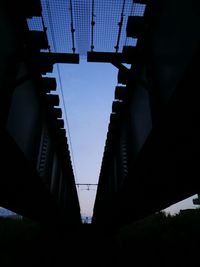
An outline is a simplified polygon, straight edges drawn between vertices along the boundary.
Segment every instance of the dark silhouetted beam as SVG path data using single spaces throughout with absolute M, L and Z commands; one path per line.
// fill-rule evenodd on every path
M 88 52 L 87 55 L 87 61 L 90 62 L 108 63 L 112 63 L 114 61 L 122 63 L 130 63 L 132 62 L 131 58 L 125 57 L 123 53 L 105 52 Z
M 42 9 L 40 0 L 28 0 L 30 1 L 24 0 L 19 0 L 17 1 L 1 1 L 1 8 L 5 8 L 11 12 L 12 13 L 14 13 L 18 15 L 22 18 L 31 18 L 34 16 L 41 16 Z
M 43 77 L 42 80 L 42 86 L 45 91 L 46 92 L 55 91 L 57 86 L 56 81 L 56 79 L 51 77 Z
M 115 113 L 119 113 L 122 109 L 122 108 L 124 105 L 125 104 L 121 101 L 113 101 L 112 106 L 112 112 Z
M 40 52 L 39 57 L 40 60 L 55 63 L 65 63 L 78 64 L 79 62 L 79 54 L 65 53 L 52 53 Z
M 138 1 L 133 0 L 133 3 L 136 4 L 146 4 L 150 1 L 146 0 L 136 0 Z
M 62 119 L 57 119 L 55 122 L 58 128 L 64 128 L 64 120 Z
M 145 17 L 137 16 L 129 16 L 128 19 L 126 31 L 127 35 L 127 37 L 138 38 L 143 32 L 145 27 L 144 18 Z
M 55 106 L 52 110 L 52 113 L 55 118 L 62 118 L 62 112 L 61 108 L 55 108 Z
M 111 113 L 110 116 L 110 123 L 113 124 L 117 125 L 119 122 L 119 117 L 117 113 Z
M 53 64 L 58 63 L 65 63 L 78 64 L 79 62 L 79 54 L 63 53 L 55 53 L 42 52 L 34 54 L 30 53 L 28 56 L 28 58 L 29 62 L 33 69 L 33 71 L 40 72 L 40 73 L 45 75 L 48 72 L 52 72 L 53 70 Z
M 28 34 L 28 46 L 32 47 L 30 48 L 43 49 L 48 49 L 49 45 L 48 47 L 48 41 L 47 37 L 46 32 L 42 31 L 29 31 Z
M 118 82 L 119 84 L 123 84 L 126 85 L 128 81 L 128 79 L 129 71 L 122 68 L 120 70 L 119 68 L 118 77 Z
M 41 16 L 42 9 L 41 6 L 40 0 L 31 0 L 27 1 L 23 0 L 22 3 L 24 2 L 23 6 L 25 15 L 27 16 L 25 17 L 32 18 L 34 16 Z
M 65 137 L 66 135 L 66 130 L 64 129 L 61 129 L 57 130 L 56 135 L 59 137 L 57 138 L 61 137 Z
M 46 75 L 46 73 L 52 73 L 53 71 L 53 63 L 49 60 L 47 60 L 45 61 L 39 58 L 33 57 L 35 58 L 30 58 L 29 61 L 30 67 L 31 67 L 33 72 L 39 73 L 43 75 Z
M 53 95 L 49 94 L 47 95 L 46 96 L 47 101 L 50 105 L 55 106 L 59 106 L 59 96 L 57 95 Z
M 116 86 L 115 89 L 115 99 L 120 100 L 124 100 L 127 96 L 127 87 L 123 86 Z
M 126 62 L 131 64 L 135 58 L 136 56 L 136 46 L 124 46 L 122 51 L 123 57 Z

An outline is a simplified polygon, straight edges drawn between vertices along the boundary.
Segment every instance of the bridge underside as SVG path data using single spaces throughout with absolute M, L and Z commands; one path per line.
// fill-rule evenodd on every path
M 41 20 L 42 12 L 40 0 L 28 1 L 21 0 L 10 4 L 3 0 L 0 11 L 0 21 L 2 26 L 0 30 L 1 41 L 0 48 L 0 88 L 1 92 L 0 107 L 0 206 L 48 226 L 57 225 L 81 225 L 80 210 L 66 132 L 62 115 L 62 110 L 58 107 L 60 99 L 58 95 L 52 93 L 57 87 L 56 78 L 43 76 L 52 71 L 54 63 L 79 63 L 79 55 L 74 53 L 50 53 L 47 35 L 45 26 L 42 30 L 29 30 L 28 20 L 33 17 Z
M 105 148 L 94 211 L 93 222 L 99 224 L 122 225 L 135 221 L 165 208 L 199 192 L 199 170 L 198 166 L 200 143 L 200 131 L 199 120 L 200 110 L 198 102 L 199 74 L 198 62 L 200 53 L 199 48 L 200 34 L 198 26 L 199 20 L 196 10 L 200 10 L 199 2 L 193 0 L 192 4 L 188 1 L 153 1 L 147 5 L 144 17 L 146 28 L 139 36 L 137 45 L 134 51 L 134 55 L 129 53 L 132 63 L 131 69 L 124 69 L 119 59 L 109 61 L 119 68 L 118 82 L 122 84 L 121 88 L 116 87 L 115 98 Z M 127 24 L 127 35 L 135 36 L 135 24 L 131 24 L 134 19 Z M 94 60 L 101 62 L 99 54 L 92 57 L 89 53 L 89 61 Z M 106 61 L 103 54 L 102 60 Z
M 200 5 L 197 0 L 174 0 L 128 1 L 125 10 L 114 3 L 110 3 L 115 13 L 111 18 L 112 22 L 119 19 L 121 14 L 121 21 L 116 24 L 118 28 L 103 24 L 110 15 L 107 8 L 108 2 L 99 1 L 96 9 L 100 16 L 95 16 L 88 0 L 84 6 L 82 0 L 68 10 L 65 1 L 54 7 L 54 1 L 31 1 L 29 6 L 26 1 L 22 0 L 10 6 L 5 0 L 0 11 L 2 41 L 0 45 L 0 84 L 1 88 L 0 109 L 0 145 L 1 151 L 0 205 L 40 222 L 51 220 L 54 213 L 53 223 L 62 222 L 79 225 L 81 221 L 79 205 L 68 142 L 61 110 L 59 106 L 59 96 L 54 94 L 57 85 L 55 78 L 43 76 L 52 71 L 54 63 L 79 63 L 79 56 L 76 52 L 74 39 L 76 36 L 82 56 L 86 54 L 85 46 L 88 42 L 91 32 L 91 51 L 87 52 L 88 62 L 110 63 L 118 69 L 118 84 L 115 93 L 103 158 L 94 210 L 93 223 L 99 224 L 122 225 L 142 218 L 150 214 L 161 210 L 181 200 L 199 192 L 198 178 L 199 144 L 199 116 L 200 110 L 198 101 L 199 75 L 199 49 L 200 33 L 199 29 L 200 19 L 199 13 Z M 118 29 L 117 43 L 114 52 L 105 51 L 110 44 L 98 52 L 94 51 L 95 29 L 107 33 L 105 29 L 112 31 L 112 39 Z M 62 44 L 57 51 L 56 44 L 62 43 L 62 34 L 58 33 L 58 29 L 66 33 L 65 41 L 72 37 L 72 53 L 68 53 Z M 62 27 L 61 13 L 68 23 L 71 10 L 71 32 Z M 46 29 L 42 15 L 42 8 L 50 31 Z M 76 32 L 73 26 L 73 12 L 78 26 Z M 119 49 L 120 35 L 126 45 Z M 89 15 L 92 15 L 92 22 L 88 25 Z M 127 22 L 125 36 L 123 22 Z M 71 50 L 71 43 L 67 43 L 67 48 Z M 130 70 L 124 63 L 131 64 Z M 105 16 L 101 23 L 101 14 Z M 84 33 L 82 26 L 87 28 Z M 51 42 L 51 52 L 48 38 Z M 85 20 L 80 20 L 81 15 Z M 130 37 L 133 41 L 131 46 Z M 87 16 L 82 16 L 85 12 Z

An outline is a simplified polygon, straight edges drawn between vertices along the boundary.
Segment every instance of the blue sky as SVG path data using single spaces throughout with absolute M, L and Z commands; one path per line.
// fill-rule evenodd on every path
M 90 183 L 97 184 L 98 180 L 104 148 L 113 98 L 114 100 L 114 90 L 117 83 L 117 69 L 110 64 L 92 63 L 87 63 L 86 60 L 82 59 L 79 65 L 68 64 L 66 65 L 60 65 L 60 70 L 66 106 L 74 157 L 76 180 L 77 183 Z M 86 187 L 81 186 L 78 188 L 78 192 L 81 208 L 81 212 L 84 214 L 91 215 L 96 192 L 96 186 L 91 186 L 89 192 Z

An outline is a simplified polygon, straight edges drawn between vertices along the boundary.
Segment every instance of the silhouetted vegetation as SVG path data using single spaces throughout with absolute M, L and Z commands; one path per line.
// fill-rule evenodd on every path
M 189 266 L 199 266 L 199 252 L 200 230 L 200 210 L 191 210 L 183 211 L 174 216 L 168 215 L 162 212 L 158 213 L 147 218 L 125 227 L 118 232 L 116 239 L 116 249 L 120 252 L 116 254 L 118 262 L 121 262 L 121 266 Z

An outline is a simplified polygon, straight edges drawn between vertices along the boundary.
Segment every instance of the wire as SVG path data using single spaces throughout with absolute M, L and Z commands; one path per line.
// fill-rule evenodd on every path
M 98 184 L 85 183 L 79 184 L 81 183 L 76 183 L 77 188 L 81 191 L 85 190 L 90 191 L 96 191 L 96 189 L 92 189 L 89 187 L 93 186 L 96 186 L 97 188 Z M 84 186 L 87 188 L 81 189 L 80 189 L 80 186 Z
M 94 27 L 95 23 L 94 18 L 95 17 L 94 12 L 94 0 L 92 0 L 92 16 L 91 27 L 92 25 L 91 34 L 91 52 L 93 52 L 94 48 Z
M 74 34 L 75 32 L 73 20 L 73 13 L 72 4 L 72 0 L 70 0 L 70 8 L 71 22 L 71 26 L 72 40 L 72 50 L 74 54 L 76 49 L 75 47 Z
M 73 149 L 71 139 L 70 129 L 68 119 L 66 107 L 63 90 L 59 65 L 57 63 L 58 81 L 59 79 L 60 88 L 62 99 L 64 111 L 65 119 L 68 134 L 70 149 L 71 147 L 71 155 L 73 168 L 74 174 L 75 184 L 77 176 L 75 164 L 74 157 Z M 51 12 L 49 4 L 49 0 L 46 0 L 46 3 L 48 16 L 50 28 L 52 39 L 54 51 L 56 51 L 56 42 L 53 28 L 53 24 Z
M 75 181 L 76 182 L 77 175 L 76 170 L 74 158 L 73 148 L 72 146 L 71 137 L 69 123 L 67 113 L 66 106 L 64 98 L 63 88 L 61 79 L 60 70 L 59 66 L 57 65 L 58 76 L 59 78 L 59 82 L 61 90 L 61 92 L 63 103 L 64 110 L 66 123 L 68 134 L 69 139 L 69 143 L 71 150 L 71 154 L 73 166 L 74 171 Z

